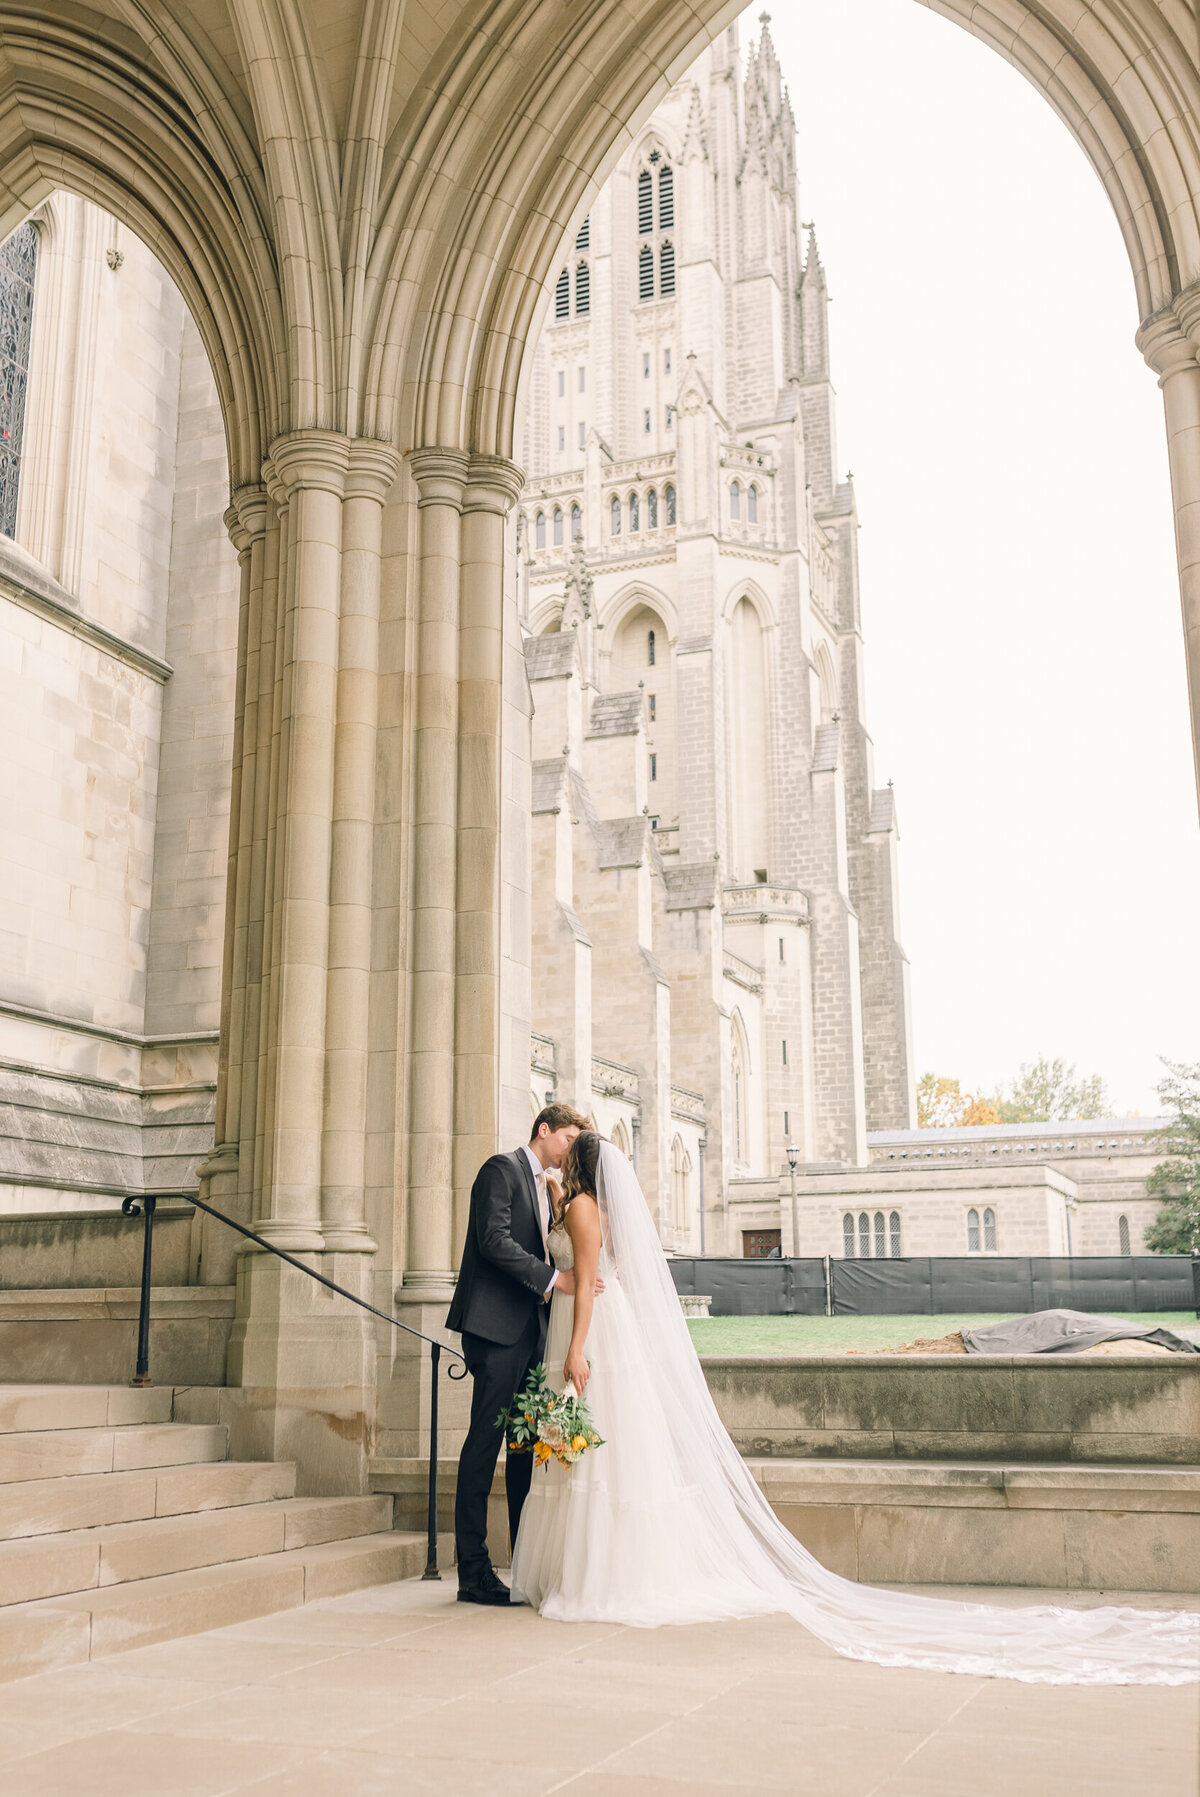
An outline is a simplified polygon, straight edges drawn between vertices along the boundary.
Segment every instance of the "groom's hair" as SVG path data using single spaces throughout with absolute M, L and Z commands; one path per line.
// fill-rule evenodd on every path
M 542 1109 L 535 1118 L 532 1127 L 530 1141 L 537 1140 L 542 1124 L 546 1124 L 551 1135 L 563 1128 L 573 1126 L 582 1131 L 591 1127 L 590 1120 L 573 1107 L 564 1103 L 554 1103 Z

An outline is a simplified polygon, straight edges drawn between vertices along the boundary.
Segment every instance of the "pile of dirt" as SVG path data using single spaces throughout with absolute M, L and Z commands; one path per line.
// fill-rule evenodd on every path
M 919 1338 L 904 1345 L 881 1348 L 846 1349 L 847 1354 L 963 1354 L 967 1353 L 960 1330 L 935 1338 Z

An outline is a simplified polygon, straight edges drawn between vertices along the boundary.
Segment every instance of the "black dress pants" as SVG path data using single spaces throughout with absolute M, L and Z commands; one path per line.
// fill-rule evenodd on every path
M 473 1383 L 470 1425 L 459 1460 L 455 1507 L 456 1554 L 460 1578 L 471 1581 L 479 1577 L 490 1562 L 487 1544 L 488 1499 L 504 1431 L 495 1425 L 499 1412 L 509 1407 L 516 1392 L 522 1388 L 530 1369 L 541 1358 L 542 1340 L 541 1318 L 534 1314 L 516 1344 L 502 1345 L 469 1333 L 462 1334 L 463 1351 Z M 523 1505 L 529 1490 L 533 1462 L 531 1454 L 507 1455 L 505 1474 L 510 1536 L 514 1545 Z

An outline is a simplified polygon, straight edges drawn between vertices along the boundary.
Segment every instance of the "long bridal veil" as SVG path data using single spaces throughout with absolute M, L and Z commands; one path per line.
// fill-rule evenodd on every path
M 780 1523 L 720 1421 L 691 1340 L 656 1231 L 633 1168 L 617 1148 L 601 1141 L 597 1183 L 604 1239 L 601 1271 L 621 1281 L 645 1363 L 656 1368 L 667 1433 L 661 1452 L 674 1455 L 682 1482 L 697 1499 L 706 1532 L 771 1606 L 791 1615 L 824 1642 L 847 1657 L 884 1664 L 1065 1684 L 1181 1684 L 1200 1679 L 1200 1616 L 1109 1607 L 1078 1610 L 1036 1605 L 1011 1610 L 873 1588 L 836 1576 L 814 1559 Z

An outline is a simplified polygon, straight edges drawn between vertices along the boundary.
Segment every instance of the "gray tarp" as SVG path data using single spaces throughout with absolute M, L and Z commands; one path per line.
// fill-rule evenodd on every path
M 1065 1353 L 1078 1352 L 1104 1342 L 1131 1339 L 1145 1340 L 1173 1350 L 1191 1353 L 1200 1352 L 1200 1347 L 1168 1330 L 1117 1318 L 1092 1315 L 1068 1309 L 1048 1309 L 977 1329 L 962 1328 L 961 1334 L 967 1353 L 988 1354 Z

